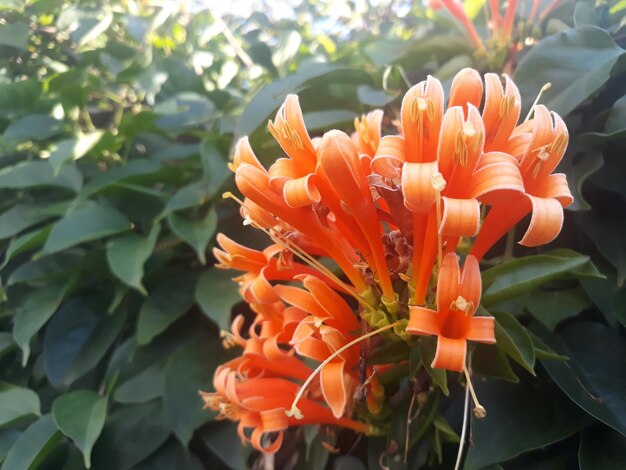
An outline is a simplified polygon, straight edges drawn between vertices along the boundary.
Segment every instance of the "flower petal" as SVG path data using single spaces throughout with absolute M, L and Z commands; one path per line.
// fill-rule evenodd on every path
M 471 178 L 470 185 L 470 193 L 472 197 L 478 198 L 481 202 L 493 205 L 505 201 L 508 197 L 512 196 L 512 192 L 524 193 L 524 184 L 517 163 L 513 158 L 506 154 L 498 152 L 485 153 L 481 158 L 478 166 Z
M 410 306 L 410 317 L 406 329 L 408 333 L 419 335 L 438 335 L 440 332 L 438 315 L 436 311 L 422 307 L 414 306 Z
M 536 246 L 545 244 L 555 239 L 562 229 L 564 215 L 562 206 L 558 200 L 553 198 L 543 198 L 526 195 L 532 205 L 532 214 L 530 223 L 528 229 L 519 243 L 524 246 Z
M 371 168 L 373 172 L 383 177 L 395 179 L 400 177 L 402 166 L 405 161 L 405 142 L 403 138 L 399 136 L 385 136 L 380 141 L 374 158 L 371 163 Z
M 314 176 L 312 173 L 307 176 L 295 179 L 288 180 L 283 187 L 283 196 L 288 206 L 295 208 L 309 206 L 320 201 L 321 197 L 320 194 L 312 180 Z
M 459 296 L 458 292 L 460 280 L 460 270 L 457 255 L 454 253 L 449 253 L 444 256 L 440 270 L 437 284 L 436 299 L 437 305 L 439 310 L 449 308 L 450 304 Z
M 483 82 L 479 73 L 475 70 L 471 68 L 464 68 L 456 74 L 453 80 L 450 91 L 448 102 L 448 107 L 459 106 L 463 107 L 466 114 L 468 102 L 478 108 L 481 103 L 483 95 Z
M 467 313 L 473 314 L 479 305 L 482 289 L 482 280 L 478 261 L 473 255 L 468 255 L 466 258 L 461 275 L 459 290 L 459 295 L 465 298 L 469 302 L 473 303 L 473 309 Z
M 467 199 L 459 199 L 443 197 L 443 215 L 440 228 L 440 233 L 445 236 L 474 236 L 478 232 L 480 224 L 480 206 L 478 202 L 475 198 Z
M 404 205 L 411 211 L 419 213 L 426 213 L 435 203 L 438 193 L 433 186 L 431 181 L 432 177 L 437 171 L 437 161 L 425 163 L 405 163 L 402 172 L 402 189 L 404 196 Z
M 534 196 L 545 198 L 553 198 L 558 200 L 563 207 L 566 207 L 574 201 L 570 191 L 565 174 L 559 173 L 549 175 L 545 178 L 541 179 L 537 184 L 527 191 Z
M 347 385 L 344 376 L 345 361 L 338 361 L 336 362 L 331 362 L 323 367 L 320 373 L 320 381 L 322 393 L 326 402 L 327 402 L 336 418 L 342 417 L 347 403 L 348 394 L 347 391 Z
M 482 316 L 480 317 L 472 317 L 469 321 L 466 334 L 466 339 L 468 340 L 491 344 L 496 343 L 495 334 L 495 326 L 493 317 Z
M 462 338 L 460 339 L 453 339 L 440 336 L 438 338 L 436 353 L 431 365 L 434 368 L 443 369 L 461 372 L 464 368 L 466 355 L 466 340 Z

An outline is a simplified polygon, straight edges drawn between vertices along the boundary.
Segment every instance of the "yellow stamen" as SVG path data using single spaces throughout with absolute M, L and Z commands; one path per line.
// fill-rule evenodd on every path
M 387 325 L 359 337 L 343 346 L 337 350 L 322 362 L 308 377 L 299 390 L 289 410 L 285 412 L 288 417 L 293 416 L 297 419 L 302 419 L 303 417 L 302 413 L 297 407 L 297 403 L 302 397 L 307 387 L 317 375 L 321 372 L 322 368 L 335 358 L 351 347 L 366 339 L 396 326 L 398 322 Z

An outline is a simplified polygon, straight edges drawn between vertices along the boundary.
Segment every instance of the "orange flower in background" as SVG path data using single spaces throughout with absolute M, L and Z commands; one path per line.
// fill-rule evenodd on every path
M 286 154 L 265 170 L 244 137 L 237 145 L 231 168 L 243 200 L 229 193 L 225 194 L 240 203 L 244 225 L 263 231 L 270 241 L 263 251 L 247 248 L 220 234 L 214 254 L 219 268 L 243 271 L 235 280 L 252 311 L 251 326 L 243 333 L 244 317 L 235 318 L 230 333 L 223 332 L 225 346 L 241 347 L 242 355 L 219 368 L 214 378 L 215 393 L 202 393 L 207 406 L 226 418 L 238 421 L 241 439 L 266 453 L 275 452 L 281 445 L 284 431 L 291 426 L 314 423 L 335 425 L 374 434 L 388 404 L 383 381 L 366 359 L 372 348 L 403 341 L 413 348 L 418 343 L 414 335 L 435 335 L 439 339 L 432 367 L 467 373 L 467 340 L 494 344 L 494 318 L 475 316 L 481 297 L 480 257 L 527 213 L 532 213 L 530 225 L 521 243 L 531 246 L 551 241 L 561 229 L 564 207 L 572 201 L 564 175 L 552 174 L 567 146 L 567 131 L 562 120 L 541 106 L 535 107 L 534 117 L 519 124 L 521 97 L 511 78 L 488 74 L 483 78 L 474 70 L 464 69 L 453 80 L 446 110 L 443 85 L 431 76 L 409 89 L 402 102 L 398 135 L 382 135 L 383 112 L 378 109 L 356 120 L 352 136 L 335 129 L 312 139 L 306 129 L 297 97 L 290 94 L 268 127 Z M 469 243 L 476 239 L 461 271 L 456 252 L 462 238 Z
M 410 306 L 410 317 L 406 332 L 418 335 L 434 335 L 438 337 L 436 353 L 431 367 L 459 371 L 465 367 L 467 340 L 495 344 L 494 317 L 473 317 L 480 303 L 481 289 L 481 278 L 478 262 L 474 256 L 467 256 L 462 272 L 460 271 L 457 256 L 453 253 L 449 253 L 444 258 L 439 274 L 436 295 L 437 310 L 414 306 Z

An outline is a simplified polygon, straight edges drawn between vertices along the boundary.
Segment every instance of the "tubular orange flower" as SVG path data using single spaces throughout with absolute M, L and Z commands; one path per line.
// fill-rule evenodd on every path
M 457 257 L 454 253 L 448 253 L 444 258 L 439 274 L 436 296 L 437 310 L 433 310 L 422 307 L 414 306 L 410 307 L 410 317 L 406 332 L 419 335 L 438 335 L 437 350 L 431 367 L 458 371 L 462 371 L 465 365 L 466 349 L 467 340 L 495 344 L 494 317 L 473 317 L 480 302 L 481 286 L 481 280 L 478 262 L 473 256 L 468 256 L 461 273 Z
M 564 122 L 542 106 L 535 107 L 534 117 L 518 125 L 521 107 L 520 93 L 510 78 L 487 74 L 483 80 L 475 70 L 463 69 L 453 80 L 447 110 L 442 84 L 432 76 L 411 88 L 403 98 L 398 135 L 381 135 L 382 111 L 376 110 L 357 120 L 353 137 L 335 129 L 312 139 L 306 130 L 297 97 L 289 95 L 268 128 L 287 155 L 265 169 L 258 160 L 245 137 L 237 143 L 231 167 L 243 199 L 224 194 L 240 204 L 245 225 L 262 231 L 270 240 L 263 251 L 245 247 L 220 234 L 214 253 L 218 267 L 244 272 L 233 280 L 240 284 L 240 292 L 252 310 L 251 326 L 243 332 L 244 317 L 235 317 L 230 332 L 221 332 L 225 346 L 242 348 L 241 356 L 218 368 L 214 380 L 215 393 L 202 393 L 207 406 L 226 418 L 238 421 L 241 439 L 266 453 L 279 449 L 286 428 L 309 423 L 331 424 L 369 433 L 377 431 L 370 423 L 384 418 L 388 406 L 383 383 L 367 360 L 371 348 L 402 341 L 414 348 L 417 335 L 437 335 L 438 341 L 433 367 L 469 373 L 465 365 L 467 341 L 494 343 L 494 318 L 474 316 L 480 303 L 481 281 L 478 260 L 511 227 L 528 213 L 532 213 L 530 226 L 521 242 L 530 246 L 551 241 L 561 228 L 564 207 L 572 201 L 564 175 L 551 174 L 563 155 L 568 141 Z M 469 241 L 477 238 L 461 272 L 456 253 L 461 237 Z M 486 412 L 474 398 L 478 414 Z M 499 27 L 509 24 L 506 15 Z M 491 207 L 481 211 L 481 203 Z

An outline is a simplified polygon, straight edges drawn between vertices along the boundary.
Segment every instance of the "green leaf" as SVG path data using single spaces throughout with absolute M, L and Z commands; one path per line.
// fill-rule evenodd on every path
M 11 285 L 23 282 L 34 284 L 41 282 L 48 282 L 62 278 L 66 278 L 74 272 L 82 259 L 84 253 L 66 251 L 68 252 L 60 252 L 52 255 L 34 259 L 22 264 L 13 271 L 7 281 L 7 285 Z
M 0 465 L 4 461 L 8 452 L 17 440 L 22 433 L 14 429 L 8 429 L 6 430 L 0 430 Z
M 533 344 L 531 339 L 523 326 L 519 323 L 515 317 L 507 313 L 494 311 L 490 312 L 496 319 L 495 333 L 496 339 L 496 346 L 524 368 L 531 374 L 534 375 L 535 356 Z
M 48 225 L 38 230 L 35 230 L 21 236 L 14 238 L 9 245 L 6 250 L 3 262 L 0 266 L 0 270 L 15 256 L 22 253 L 42 246 L 50 233 L 52 225 Z
M 524 452 L 541 448 L 570 436 L 586 425 L 588 421 L 575 405 L 565 398 L 555 385 L 550 382 L 534 380 L 516 384 L 500 381 L 474 382 L 476 392 L 487 412 L 486 418 L 472 421 L 473 446 L 469 448 L 464 468 L 468 470 L 480 469 L 488 465 L 509 460 Z
M 214 191 L 218 188 L 210 188 L 207 182 L 203 180 L 192 183 L 179 189 L 167 203 L 161 216 L 164 217 L 175 211 L 203 205 L 213 197 Z
M 28 470 L 35 469 L 56 446 L 62 436 L 53 421 L 52 417 L 48 414 L 33 423 L 22 433 L 8 453 L 1 470 Z
M 24 80 L 0 84 L 0 109 L 7 110 L 23 111 L 32 108 L 34 104 L 38 102 L 42 91 L 42 84 L 36 78 L 30 78 Z
M 55 143 L 55 147 L 49 156 L 49 160 L 54 169 L 55 173 L 58 173 L 63 164 L 69 160 L 78 160 L 84 156 L 99 142 L 103 135 L 103 131 L 96 131 L 74 138 L 62 140 Z
M 598 250 L 603 257 L 614 266 L 617 271 L 617 284 L 622 287 L 626 279 L 626 245 L 623 240 L 626 235 L 626 220 L 619 211 L 606 211 L 600 214 L 596 211 L 589 211 L 579 215 L 576 220 L 577 224 L 592 240 Z
M 592 209 L 585 197 L 583 188 L 586 181 L 603 168 L 604 162 L 601 152 L 593 148 L 589 149 L 583 146 L 581 151 L 576 153 L 571 157 L 563 160 L 559 167 L 559 171 L 567 174 L 568 184 L 571 192 L 574 198 L 574 202 L 568 207 L 568 210 L 577 211 L 586 211 Z
M 575 26 L 594 25 L 598 23 L 594 8 L 592 5 L 584 2 L 578 2 L 575 4 L 574 15 L 574 22 Z
M 368 85 L 362 85 L 357 88 L 357 94 L 360 102 L 366 105 L 376 107 L 382 107 L 388 104 L 398 97 L 398 93 L 393 94 L 388 92 L 384 90 L 378 90 Z
M 534 293 L 529 299 L 526 306 L 530 313 L 552 331 L 553 331 L 561 321 L 577 315 L 582 311 L 591 305 L 588 296 L 578 287 L 549 291 L 539 291 Z
M 40 403 L 39 398 L 35 392 L 29 389 L 18 387 L 14 387 L 0 391 L 0 427 L 9 425 L 16 420 L 30 416 L 40 416 Z
M 553 380 L 565 393 L 569 398 L 588 413 L 617 431 L 626 437 L 626 404 L 621 391 L 626 390 L 626 367 L 623 361 L 610 361 L 606 358 L 619 358 L 626 357 L 626 343 L 619 333 L 598 323 L 586 322 L 575 322 L 566 329 L 560 339 L 535 322 L 531 326 L 532 331 L 551 348 L 559 354 L 570 357 L 570 361 L 541 360 L 542 364 Z
M 324 76 L 336 71 L 341 70 L 341 67 L 324 64 L 316 64 L 313 66 L 300 68 L 297 73 L 278 80 L 276 80 L 262 88 L 252 99 L 247 106 L 238 121 L 235 132 L 236 136 L 242 136 L 251 134 L 262 125 L 267 123 L 268 120 L 274 112 L 284 101 L 287 95 L 300 89 L 310 80 L 316 78 L 323 78 Z
M 141 307 L 137 327 L 137 342 L 141 345 L 147 344 L 190 309 L 194 302 L 195 275 L 178 275 L 162 280 L 150 290 L 150 294 Z
M 218 147 L 216 142 L 211 139 L 207 139 L 202 142 L 200 149 L 203 167 L 204 179 L 207 185 L 207 192 L 212 195 L 216 193 L 226 180 L 232 175 L 228 168 L 227 161 L 222 152 Z
M 144 264 L 152 254 L 160 231 L 160 225 L 156 224 L 152 229 L 147 237 L 144 237 L 134 233 L 113 239 L 108 243 L 106 256 L 112 272 L 123 282 L 127 285 L 136 289 L 144 295 L 148 295 L 142 283 L 144 272 Z
M 569 250 L 557 250 L 540 255 L 527 256 L 502 263 L 483 271 L 482 275 L 484 292 L 481 301 L 484 306 L 494 305 L 529 291 L 548 281 L 567 276 L 569 272 L 573 274 L 589 263 L 589 258 Z
M 111 207 L 90 203 L 83 206 L 70 213 L 55 224 L 44 246 L 43 251 L 48 254 L 63 250 L 81 243 L 99 239 L 131 229 L 131 223 L 118 211 Z
M 207 246 L 216 231 L 217 225 L 217 214 L 213 208 L 202 218 L 197 220 L 190 220 L 183 216 L 176 213 L 169 214 L 168 222 L 173 232 L 183 239 L 194 249 L 201 264 L 206 264 L 206 252 Z
M 552 86 L 542 97 L 542 103 L 563 116 L 568 114 L 600 88 L 610 77 L 614 66 L 624 51 L 618 46 L 607 32 L 597 26 L 579 26 L 542 40 L 530 50 L 518 65 L 514 79 L 528 108 L 544 84 L 549 82 Z
M 203 427 L 200 433 L 200 437 L 204 445 L 224 464 L 229 468 L 236 470 L 243 470 L 247 468 L 246 459 L 248 451 L 246 448 L 241 449 L 240 439 L 237 434 L 237 424 L 226 420 L 213 422 Z M 237 453 L 231 450 L 237 448 Z
M 156 119 L 155 124 L 160 127 L 167 130 L 177 131 L 207 123 L 215 115 L 215 106 L 210 100 L 203 96 L 192 92 L 182 92 L 158 104 L 154 108 L 154 113 L 161 115 Z
M 346 455 L 342 455 L 334 460 L 333 465 L 333 470 L 366 470 L 365 466 L 361 460 L 353 456 Z
M 151 454 L 165 442 L 171 433 L 164 421 L 162 405 L 160 400 L 134 405 L 124 405 L 114 408 L 108 417 L 101 435 L 94 448 L 92 456 L 93 470 L 126 469 L 132 467 Z
M 131 404 L 142 403 L 157 398 L 162 397 L 164 389 L 164 369 L 165 363 L 161 361 L 146 368 L 121 384 L 115 389 L 114 400 L 120 403 Z
M 189 343 L 176 351 L 168 361 L 164 372 L 165 376 L 163 402 L 166 422 L 183 445 L 187 446 L 196 428 L 208 421 L 213 417 L 211 413 L 203 409 L 203 402 L 198 393 L 199 390 L 206 390 L 209 386 L 216 367 L 233 356 L 225 351 L 219 341 L 202 339 Z
M 148 177 L 158 173 L 162 169 L 162 165 L 159 161 L 141 159 L 131 161 L 123 166 L 110 169 L 95 176 L 84 187 L 80 195 L 82 199 L 86 199 L 91 196 L 99 192 L 112 186 L 120 185 L 126 182 Z M 62 170 L 67 166 L 63 165 Z
M 0 332 L 0 358 L 15 348 L 16 345 L 13 338 L 12 334 L 8 332 Z
M 73 441 L 83 454 L 85 467 L 91 468 L 91 451 L 103 428 L 105 420 L 107 407 L 107 397 L 102 397 L 93 391 L 83 390 L 77 390 L 57 397 L 52 405 L 52 414 L 54 421 L 60 430 Z
M 40 186 L 51 186 L 63 188 L 76 192 L 82 187 L 82 174 L 72 165 L 65 165 L 58 174 L 55 174 L 53 168 L 48 161 L 25 161 L 14 165 L 0 169 L 0 188 L 15 189 L 19 189 Z
M 430 366 L 435 356 L 437 341 L 436 337 L 424 336 L 420 338 L 419 346 L 420 360 L 422 365 L 435 384 L 439 386 L 439 387 L 446 396 L 450 395 L 447 383 L 447 374 L 445 369 L 435 369 Z
M 626 459 L 626 438 L 607 427 L 599 425 L 595 425 L 586 429 L 583 433 L 581 438 L 579 452 L 579 458 L 580 470 L 615 469 L 622 467 Z
M 23 354 L 22 365 L 26 365 L 30 352 L 30 340 L 42 327 L 59 307 L 66 292 L 68 284 L 64 282 L 60 282 L 39 289 L 30 294 L 24 303 L 22 309 L 14 319 L 13 334 L 16 342 L 22 350 Z
M 169 441 L 148 458 L 138 465 L 132 468 L 135 470 L 205 470 L 206 467 L 202 465 L 198 457 L 175 441 Z M 235 453 L 242 453 L 239 448 Z M 234 446 L 230 449 L 234 450 Z
M 29 37 L 29 28 L 27 24 L 23 22 L 14 22 L 0 25 L 0 46 L 7 46 L 22 50 L 26 50 Z
M 195 291 L 195 298 L 202 311 L 222 329 L 229 332 L 230 326 L 231 310 L 234 305 L 241 301 L 237 284 L 230 279 L 224 272 L 212 267 L 204 273 L 199 279 Z
M 499 378 L 514 383 L 518 383 L 519 379 L 512 369 L 506 355 L 499 349 L 494 349 L 493 345 L 477 344 L 472 356 L 472 367 L 473 373 L 489 378 Z
M 5 239 L 13 236 L 19 233 L 25 229 L 37 224 L 51 217 L 51 215 L 42 210 L 41 205 L 27 204 L 18 204 L 14 205 L 9 209 L 0 215 L 0 239 Z
M 108 315 L 104 311 L 106 304 L 101 298 L 89 298 L 83 297 L 67 301 L 53 317 L 46 329 L 43 347 L 43 353 L 46 375 L 51 384 L 58 388 L 69 385 L 96 367 L 118 335 L 123 326 L 126 319 L 126 312 L 121 310 L 112 315 Z
M 39 141 L 48 139 L 58 134 L 62 131 L 62 123 L 59 121 L 45 114 L 33 114 L 13 121 L 5 130 L 3 136 L 6 141 L 12 143 L 17 143 L 30 140 Z

